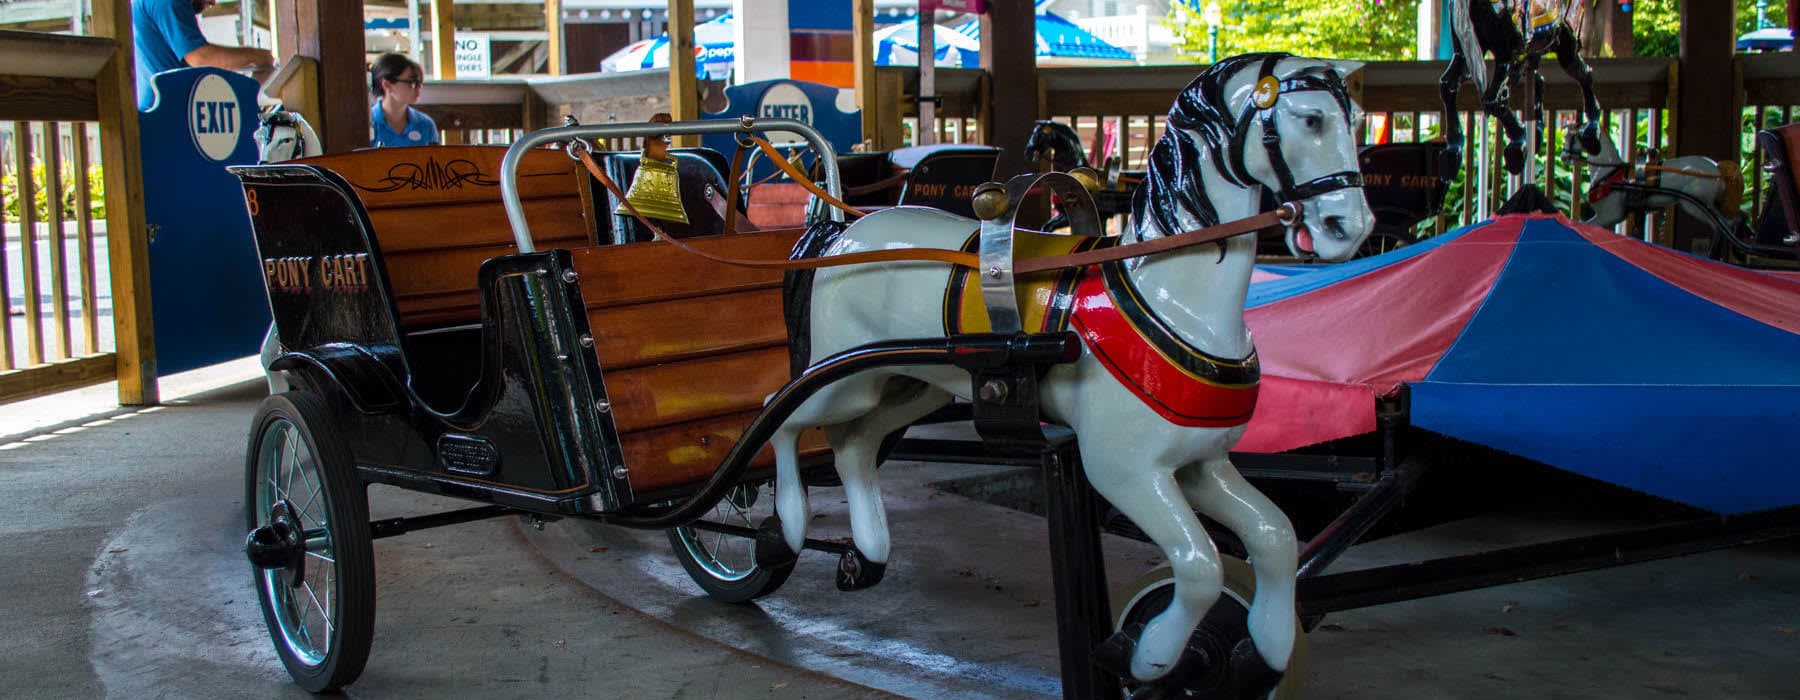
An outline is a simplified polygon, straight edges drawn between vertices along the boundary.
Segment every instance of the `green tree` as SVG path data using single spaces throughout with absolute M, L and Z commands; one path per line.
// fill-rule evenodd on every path
M 1416 50 L 1416 21 L 1418 0 L 1309 0 L 1300 3 L 1289 0 L 1218 0 L 1224 21 L 1218 33 L 1218 56 L 1261 51 L 1283 51 L 1315 57 L 1367 60 L 1403 60 L 1413 57 Z M 1175 36 L 1175 48 L 1181 56 L 1203 61 L 1209 54 L 1209 28 L 1200 13 L 1183 2 L 1173 2 L 1167 22 Z
M 1638 0 L 1633 5 L 1632 17 L 1633 37 L 1633 54 L 1641 56 L 1679 56 L 1679 0 Z M 1756 0 L 1736 0 L 1736 28 L 1738 36 L 1753 31 L 1756 23 Z M 1785 22 L 1788 0 L 1767 0 L 1766 13 L 1772 26 L 1782 26 Z M 1688 0 L 1695 3 L 1703 0 Z

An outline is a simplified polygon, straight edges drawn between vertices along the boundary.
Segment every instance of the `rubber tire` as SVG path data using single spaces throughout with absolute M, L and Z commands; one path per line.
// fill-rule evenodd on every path
M 248 528 L 255 529 L 266 515 L 255 512 L 259 472 L 259 453 L 266 429 L 280 419 L 292 423 L 317 466 L 329 525 L 328 536 L 336 563 L 337 601 L 336 637 L 328 642 L 326 657 L 314 665 L 294 655 L 284 641 L 276 611 L 263 582 L 263 572 L 253 568 L 253 578 L 266 627 L 284 666 L 297 684 L 312 693 L 332 692 L 355 681 L 364 669 L 371 647 L 375 614 L 374 571 L 366 485 L 356 474 L 350 448 L 333 429 L 327 402 L 312 391 L 292 391 L 267 397 L 258 408 L 248 443 L 245 508 Z
M 1163 566 L 1154 569 L 1139 577 L 1113 597 L 1112 608 L 1115 612 L 1114 631 L 1118 631 L 1131 613 L 1130 608 L 1134 601 L 1147 597 L 1151 588 L 1174 584 L 1171 567 Z M 1279 685 L 1267 695 L 1268 700 L 1292 700 L 1302 697 L 1301 688 L 1305 674 L 1308 646 L 1304 627 L 1296 620 L 1296 632 L 1294 645 L 1287 668 Z M 1222 554 L 1223 589 L 1220 604 L 1224 602 L 1227 595 L 1236 598 L 1238 603 L 1246 607 L 1254 592 L 1256 579 L 1252 568 L 1244 559 Z M 1157 613 L 1166 607 L 1164 603 L 1158 607 Z
M 710 598 L 731 604 L 744 604 L 774 592 L 784 585 L 794 570 L 797 561 L 774 567 L 763 566 L 754 563 L 754 549 L 752 549 L 752 562 L 744 575 L 734 578 L 719 577 L 698 560 L 690 546 L 705 546 L 699 541 L 690 541 L 687 528 L 670 528 L 666 532 L 675 556 L 692 580 L 703 589 Z M 759 495 L 759 498 L 773 498 L 772 490 L 768 495 Z

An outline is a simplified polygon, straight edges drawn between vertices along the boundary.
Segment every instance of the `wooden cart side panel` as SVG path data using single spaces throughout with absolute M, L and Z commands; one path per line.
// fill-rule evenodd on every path
M 744 291 L 654 303 L 589 309 L 589 324 L 601 365 L 610 375 L 618 371 L 652 364 L 777 346 L 785 348 L 786 338 L 779 286 L 767 285 Z M 730 308 L 735 312 L 714 316 L 714 323 L 695 325 L 688 320 L 705 316 L 715 307 Z
M 402 207 L 436 208 L 453 203 L 499 202 L 500 165 L 507 149 L 503 146 L 427 146 L 404 148 L 363 150 L 298 160 L 291 163 L 327 168 L 348 180 L 368 210 Z M 519 168 L 519 188 L 521 201 L 576 194 L 578 163 L 557 150 L 538 150 L 527 153 Z
M 299 161 L 333 170 L 348 181 L 367 212 L 383 250 L 401 327 L 408 331 L 474 323 L 481 319 L 476 279 L 483 260 L 517 252 L 500 196 L 499 172 L 506 148 L 494 146 L 440 146 L 351 152 Z M 588 179 L 575 162 L 559 151 L 544 150 L 527 153 L 520 166 L 520 197 L 539 249 L 584 247 L 594 241 L 593 217 L 588 210 Z
M 591 329 L 633 493 L 644 494 L 689 487 L 710 478 L 766 399 L 790 379 L 780 285 L 781 271 L 738 267 L 710 261 L 662 242 L 571 250 Z M 684 242 L 716 255 L 743 259 L 784 260 L 801 233 L 798 228 L 688 239 Z M 809 430 L 804 455 L 824 451 L 822 433 Z M 753 466 L 773 464 L 766 447 Z
M 711 477 L 749 423 L 756 415 L 756 411 L 748 411 L 702 421 L 624 435 L 621 439 L 624 460 L 629 469 L 632 489 L 636 494 L 649 494 L 698 484 Z M 803 459 L 829 451 L 822 429 L 809 429 L 802 434 L 801 455 Z M 765 445 L 750 464 L 750 469 L 768 468 L 774 465 L 773 451 Z

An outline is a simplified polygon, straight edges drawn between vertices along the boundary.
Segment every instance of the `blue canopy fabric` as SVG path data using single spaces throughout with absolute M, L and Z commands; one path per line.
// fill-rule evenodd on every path
M 1507 216 L 1374 257 L 1253 285 L 1246 314 L 1264 364 L 1264 393 L 1240 450 L 1277 451 L 1373 431 L 1373 399 L 1409 388 L 1411 425 L 1542 462 L 1572 472 L 1719 513 L 1734 514 L 1800 504 L 1800 450 L 1790 435 L 1800 426 L 1800 282 L 1715 263 L 1554 217 Z
M 1108 43 L 1065 18 L 1040 8 L 1035 17 L 1036 39 L 1036 56 L 1043 58 L 1093 59 L 1131 61 L 1136 59 L 1131 52 Z M 980 36 L 980 21 L 972 20 L 957 27 L 957 31 L 979 42 Z

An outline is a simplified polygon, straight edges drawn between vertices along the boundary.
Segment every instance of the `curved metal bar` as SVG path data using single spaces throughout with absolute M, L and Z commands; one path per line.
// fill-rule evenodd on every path
M 710 479 L 699 487 L 698 491 L 678 504 L 663 506 L 631 506 L 619 512 L 596 516 L 605 523 L 638 528 L 663 529 L 688 523 L 713 508 L 740 479 L 751 460 L 801 404 L 822 388 L 856 373 L 880 367 L 935 365 L 972 369 L 1012 363 L 1054 364 L 1072 362 L 1080 356 L 1083 343 L 1071 332 L 1032 335 L 972 334 L 953 337 L 890 340 L 872 343 L 840 352 L 814 365 L 769 398 L 761 412 L 747 426 Z
M 842 189 L 834 149 L 821 133 L 807 123 L 786 119 L 703 120 L 669 123 L 617 123 L 556 127 L 531 132 L 510 146 L 502 161 L 500 186 L 503 204 L 520 253 L 535 252 L 519 195 L 517 181 L 518 166 L 527 152 L 550 143 L 577 139 L 637 137 L 659 135 L 693 135 L 780 131 L 800 134 L 817 153 L 825 171 L 826 189 L 834 196 L 842 198 Z M 834 212 L 832 218 L 841 223 L 845 219 L 843 212 Z

